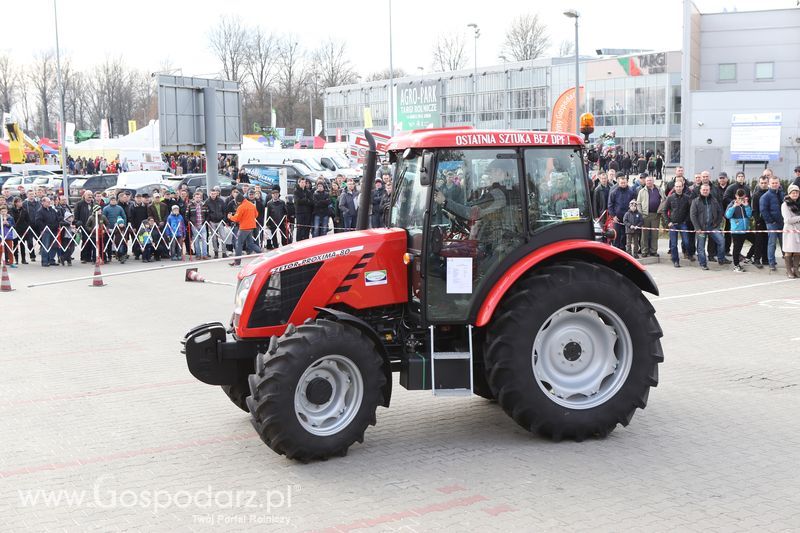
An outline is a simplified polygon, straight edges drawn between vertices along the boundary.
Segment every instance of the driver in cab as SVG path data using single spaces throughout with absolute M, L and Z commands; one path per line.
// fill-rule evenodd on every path
M 496 159 L 487 166 L 485 175 L 481 177 L 480 185 L 474 193 L 464 195 L 471 199 L 461 203 L 452 200 L 442 190 L 437 190 L 434 195 L 434 201 L 448 216 L 452 221 L 452 230 L 464 234 L 462 238 L 477 240 L 483 256 L 487 258 L 493 256 L 503 248 L 504 244 L 513 239 L 509 239 L 509 232 L 518 232 L 515 210 L 509 208 L 508 193 L 505 189 L 506 184 L 515 182 L 517 172 L 516 160 L 507 159 Z

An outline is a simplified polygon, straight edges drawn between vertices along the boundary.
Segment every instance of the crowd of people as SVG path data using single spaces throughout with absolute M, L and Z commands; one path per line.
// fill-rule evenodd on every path
M 618 175 L 622 175 L 626 176 L 646 174 L 654 177 L 659 180 L 663 178 L 663 171 L 665 167 L 664 155 L 659 151 L 646 150 L 643 154 L 636 151 L 632 153 L 619 150 L 611 150 L 598 156 L 598 165 L 600 169 L 606 172 L 612 170 Z
M 232 266 L 239 265 L 237 256 L 302 240 L 355 229 L 359 205 L 359 188 L 354 180 L 338 175 L 335 180 L 300 178 L 293 190 L 283 196 L 278 186 L 268 191 L 257 184 L 250 185 L 246 175 L 232 171 L 236 186 L 227 198 L 222 197 L 219 186 L 212 189 L 207 199 L 199 190 L 192 195 L 184 184 L 178 191 L 165 186 L 131 197 L 126 191 L 113 196 L 85 191 L 73 208 L 65 198 L 43 188 L 28 191 L 26 197 L 5 196 L 0 203 L 4 262 L 13 267 L 41 258 L 41 266 L 68 265 L 77 259 L 84 263 L 116 260 L 123 263 L 131 257 L 139 261 L 182 260 L 187 256 L 203 259 L 233 256 Z M 668 231 L 670 260 L 677 269 L 682 259 L 698 263 L 703 270 L 709 270 L 708 263 L 733 264 L 734 272 L 744 272 L 746 265 L 777 270 L 779 245 L 788 277 L 800 276 L 800 165 L 786 191 L 768 168 L 751 184 L 740 171 L 732 182 L 724 171 L 713 181 L 709 171 L 700 172 L 690 181 L 679 166 L 674 179 L 657 187 L 656 176 L 641 172 L 631 183 L 623 171 L 599 169 L 592 179 L 592 195 L 595 213 L 602 213 L 601 222 L 616 231 L 612 244 L 636 257 L 659 256 L 659 233 Z M 392 183 L 387 169 L 376 179 L 369 202 L 371 227 L 383 227 L 390 200 Z M 179 164 L 191 164 L 189 156 Z
M 241 180 L 227 198 L 222 197 L 220 187 L 213 187 L 206 199 L 200 190 L 190 194 L 186 184 L 175 190 L 165 185 L 132 197 L 126 190 L 110 196 L 100 192 L 83 191 L 77 204 L 71 207 L 65 197 L 43 188 L 28 191 L 25 197 L 4 196 L 0 202 L 4 263 L 12 267 L 36 261 L 38 252 L 43 267 L 62 265 L 71 266 L 74 259 L 86 263 L 117 261 L 124 264 L 132 255 L 134 260 L 146 262 L 166 260 L 180 261 L 191 255 L 198 260 L 233 256 L 231 266 L 237 266 L 244 252 L 258 253 L 264 248 L 276 248 L 294 240 L 301 240 L 354 229 L 359 207 L 359 189 L 353 179 L 339 175 L 331 182 L 319 176 L 313 184 L 307 178 L 300 178 L 295 188 L 283 199 L 278 185 L 267 191 L 260 185 Z M 385 175 L 376 179 L 370 200 L 371 227 L 384 226 L 384 213 L 388 210 L 391 181 Z
M 795 177 L 784 190 L 780 180 L 768 167 L 753 184 L 748 182 L 744 172 L 737 172 L 733 181 L 722 171 L 714 182 L 709 171 L 700 172 L 690 181 L 684 174 L 684 169 L 678 166 L 674 180 L 661 187 L 656 186 L 653 176 L 641 173 L 632 185 L 624 173 L 619 174 L 613 169 L 599 170 L 593 178 L 593 197 L 595 213 L 602 213 L 601 222 L 615 230 L 613 245 L 637 257 L 658 256 L 658 237 L 661 230 L 668 230 L 670 259 L 676 268 L 681 267 L 681 259 L 696 261 L 703 270 L 709 270 L 708 261 L 715 261 L 720 265 L 733 264 L 733 272 L 744 272 L 747 264 L 773 271 L 777 270 L 777 249 L 780 245 L 787 276 L 797 278 L 800 274 L 800 165 L 794 169 Z M 751 245 L 745 254 L 744 247 L 748 241 Z
M 128 172 L 134 170 L 139 170 L 139 166 L 130 164 L 127 158 L 120 159 L 119 155 L 110 160 L 102 156 L 89 157 L 80 156 L 74 157 L 70 155 L 67 159 L 67 170 L 70 175 L 87 175 Z M 165 170 L 174 174 L 205 173 L 206 169 L 206 160 L 203 154 L 180 154 L 163 154 L 162 159 Z M 231 166 L 230 157 L 220 156 L 219 167 L 221 173 L 229 174 Z M 52 164 L 58 164 L 56 159 Z

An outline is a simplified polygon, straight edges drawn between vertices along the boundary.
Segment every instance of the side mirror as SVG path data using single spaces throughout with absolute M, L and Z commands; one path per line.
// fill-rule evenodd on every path
M 422 159 L 422 166 L 419 171 L 420 181 L 421 186 L 428 186 L 432 183 L 433 167 L 433 152 L 425 151 L 427 152 L 423 152 Z

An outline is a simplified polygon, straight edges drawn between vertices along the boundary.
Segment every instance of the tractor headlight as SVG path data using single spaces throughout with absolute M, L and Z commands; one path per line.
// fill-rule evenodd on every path
M 234 304 L 235 304 L 234 315 L 241 315 L 247 296 L 256 276 L 255 274 L 243 278 L 239 283 L 236 289 Z

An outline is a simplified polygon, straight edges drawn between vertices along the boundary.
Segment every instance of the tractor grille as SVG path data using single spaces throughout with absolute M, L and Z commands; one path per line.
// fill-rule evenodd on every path
M 301 297 L 323 264 L 323 262 L 298 267 L 280 272 L 273 273 L 261 289 L 249 319 L 248 326 L 252 328 L 283 325 L 287 323 Z

